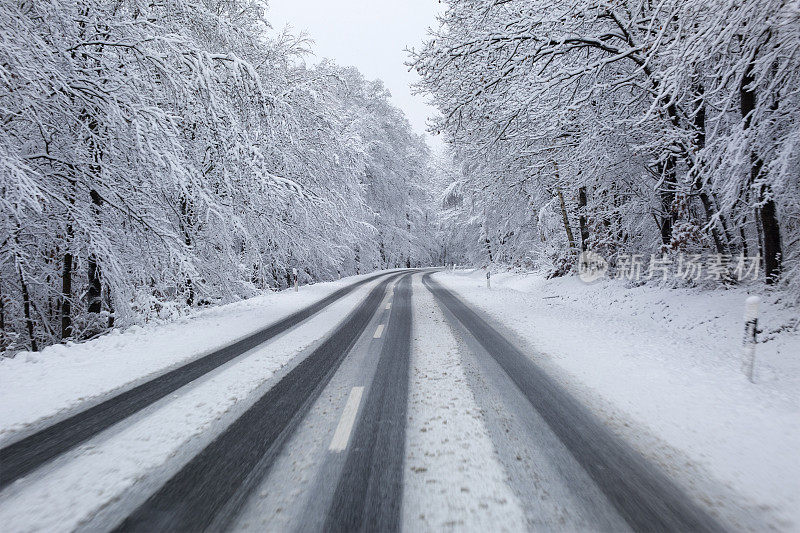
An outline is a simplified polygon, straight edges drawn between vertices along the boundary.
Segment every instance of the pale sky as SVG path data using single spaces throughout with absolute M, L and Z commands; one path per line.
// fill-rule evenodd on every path
M 403 48 L 414 47 L 419 49 L 428 27 L 436 27 L 436 14 L 445 8 L 436 0 L 270 0 L 267 18 L 277 32 L 289 24 L 295 34 L 304 31 L 315 41 L 314 49 L 315 56 L 306 59 L 313 64 L 324 58 L 329 58 L 344 66 L 355 66 L 369 79 L 381 79 L 392 94 L 393 103 L 404 111 L 416 132 L 425 133 L 425 120 L 436 111 L 426 104 L 423 95 L 412 96 L 409 85 L 418 79 L 416 72 L 409 72 L 404 63 L 409 57 Z M 441 145 L 440 139 L 426 135 L 429 144 L 436 149 Z

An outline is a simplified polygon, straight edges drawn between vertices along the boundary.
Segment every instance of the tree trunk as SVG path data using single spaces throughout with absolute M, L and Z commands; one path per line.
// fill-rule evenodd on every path
M 5 332 L 5 325 L 4 304 L 4 300 L 2 292 L 2 284 L 0 284 L 0 332 Z M 4 348 L 4 346 L 0 345 L 0 348 Z
M 746 224 L 746 217 L 742 223 L 739 227 L 739 231 L 741 242 L 742 250 L 741 250 L 744 256 L 749 256 L 749 248 L 748 243 L 746 237 L 744 228 Z
M 760 210 L 762 220 L 762 224 L 764 243 L 764 262 L 766 281 L 767 284 L 773 284 L 779 282 L 782 266 L 782 252 L 780 238 L 780 230 L 776 212 L 775 202 L 771 199 L 766 199 Z
M 716 195 L 711 191 L 709 194 L 709 199 L 713 207 L 714 213 L 718 214 L 718 219 L 724 236 L 727 247 L 728 253 L 731 253 L 734 241 L 733 234 L 731 233 L 730 226 L 724 215 L 720 212 L 719 205 Z
M 493 256 L 491 248 L 491 244 L 489 236 L 489 232 L 487 226 L 487 220 L 486 209 L 484 206 L 483 217 L 483 222 L 484 242 L 487 253 L 489 264 L 493 263 Z
M 562 218 L 570 249 L 575 249 L 575 242 L 568 218 L 563 194 L 560 187 L 556 187 L 557 196 L 559 200 Z M 556 184 L 560 179 L 559 171 L 557 162 L 554 161 L 555 177 Z
M 753 211 L 756 223 L 755 224 L 757 236 L 758 250 L 758 254 L 763 260 L 764 256 L 764 242 L 763 229 L 761 223 L 761 215 L 757 206 Z
M 94 254 L 90 254 L 88 258 L 88 271 L 89 285 L 87 293 L 87 309 L 89 313 L 99 314 L 102 309 L 102 302 L 101 298 L 102 290 L 102 285 L 100 279 L 100 269 L 97 263 L 96 257 Z
M 674 156 L 668 156 L 666 160 L 658 165 L 662 177 L 661 182 L 661 190 L 660 195 L 662 211 L 660 227 L 661 237 L 662 243 L 668 247 L 671 243 L 673 226 L 676 220 L 675 206 L 676 188 L 675 160 Z
M 580 212 L 579 220 L 581 239 L 581 250 L 586 252 L 589 238 L 589 230 L 587 224 L 587 218 L 585 213 L 585 209 L 587 205 L 587 200 L 586 187 L 584 186 L 579 188 L 579 202 L 578 204 Z
M 18 260 L 17 264 L 20 281 L 20 284 L 23 297 L 23 311 L 31 347 L 31 351 L 38 352 L 38 346 L 35 338 L 34 325 L 31 313 L 31 302 L 27 284 L 24 275 L 22 268 Z
M 73 332 L 72 324 L 71 309 L 72 285 L 72 269 L 73 257 L 70 252 L 66 252 L 63 257 L 62 283 L 61 322 L 61 339 L 64 340 L 72 336 Z M 71 234 L 71 225 L 68 231 Z
M 693 168 L 689 171 L 694 175 L 693 186 L 698 193 L 707 220 L 711 225 L 711 231 L 717 253 L 722 254 L 729 254 L 731 239 L 724 221 L 718 214 L 715 202 L 707 191 L 700 174 L 697 161 L 687 157 Z M 705 146 L 706 140 L 705 107 L 702 97 L 704 90 L 702 86 L 697 86 L 694 91 L 697 105 L 694 111 L 693 123 L 696 135 L 694 141 L 697 151 L 702 150 Z M 724 233 L 724 240 L 717 227 L 717 223 L 721 225 Z M 716 218 L 717 222 L 713 222 Z
M 729 254 L 730 250 L 727 239 L 723 240 L 717 227 L 715 222 L 711 222 L 716 214 L 716 209 L 711 199 L 705 191 L 702 185 L 695 184 L 695 188 L 698 190 L 700 199 L 705 213 L 706 219 L 711 225 L 711 231 L 717 253 L 725 255 Z M 721 224 L 721 219 L 718 220 Z
M 72 214 L 68 212 L 66 217 L 68 218 L 64 243 L 65 251 L 63 257 L 62 271 L 61 304 L 61 341 L 65 340 L 73 335 L 73 327 L 71 313 L 73 256 L 71 250 L 74 234 L 72 223 L 70 218 Z M 75 196 L 77 185 L 76 179 L 72 178 L 70 181 L 72 188 L 69 197 L 69 202 L 73 207 L 75 203 Z
M 560 188 L 557 188 L 557 195 L 559 200 L 563 224 L 565 229 L 569 244 L 569 246 L 571 249 L 575 248 L 575 242 L 574 238 L 569 222 L 564 199 L 563 194 Z
M 102 288 L 101 271 L 95 253 L 90 253 L 87 261 L 88 267 L 88 273 L 87 309 L 89 313 L 99 314 L 102 309 Z M 102 198 L 94 189 L 90 191 L 93 212 L 97 225 L 99 226 L 100 207 L 104 204 Z
M 115 321 L 115 317 L 114 315 L 115 311 L 111 294 L 110 286 L 106 285 L 105 298 L 107 307 L 109 311 L 108 322 L 108 327 L 109 329 L 113 328 Z
M 758 185 L 758 199 L 756 211 L 757 226 L 759 230 L 761 254 L 763 258 L 765 274 L 767 284 L 774 284 L 779 280 L 782 267 L 782 253 L 780 235 L 780 228 L 777 216 L 775 204 L 771 197 L 771 191 L 768 184 Z M 752 69 L 755 59 L 755 55 L 749 64 L 740 84 L 740 100 L 741 114 L 744 120 L 743 128 L 746 132 L 750 128 L 757 101 L 755 90 L 752 85 L 755 81 L 752 73 Z M 748 183 L 749 189 L 755 186 L 763 171 L 763 161 L 755 151 L 751 151 L 750 173 Z
M 411 233 L 411 229 L 410 216 L 408 212 L 406 214 L 406 226 L 408 238 L 407 245 L 408 243 L 408 254 L 406 260 L 406 268 L 411 268 L 411 261 L 410 259 L 412 254 Z
M 102 128 L 98 113 L 90 108 L 84 108 L 81 113 L 88 129 L 89 135 L 86 141 L 91 161 L 89 165 L 89 172 L 93 181 L 90 192 L 92 216 L 99 230 L 101 223 L 100 215 L 103 199 L 95 188 L 101 180 L 102 172 L 101 162 L 103 155 L 101 144 L 99 140 Z M 96 254 L 90 251 L 87 260 L 88 272 L 87 309 L 89 313 L 98 314 L 102 311 L 102 272 Z M 85 68 L 94 70 L 97 74 L 101 75 L 101 65 L 95 60 L 90 58 L 85 52 L 81 57 L 81 62 Z M 85 6 L 81 11 L 88 20 L 89 7 Z M 82 38 L 85 33 L 85 26 L 82 21 L 80 25 Z M 103 45 L 97 47 L 98 52 L 102 53 Z
M 192 226 L 193 210 L 189 200 L 184 192 L 180 198 L 180 211 L 181 215 L 180 220 L 181 229 L 183 233 L 185 245 L 189 248 L 192 246 L 192 236 L 189 230 Z M 195 299 L 195 292 L 192 280 L 188 275 L 184 282 L 186 293 L 186 305 L 193 306 Z M 275 274 L 273 277 L 277 280 Z

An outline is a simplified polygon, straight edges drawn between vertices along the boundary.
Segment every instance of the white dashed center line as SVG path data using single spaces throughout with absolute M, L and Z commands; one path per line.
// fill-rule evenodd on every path
M 348 444 L 360 402 L 363 392 L 363 387 L 353 387 L 351 391 L 329 447 L 329 451 L 340 452 L 345 450 Z
M 384 329 L 384 325 L 383 324 L 379 324 L 374 334 L 373 338 L 378 339 L 376 338 L 380 338 Z

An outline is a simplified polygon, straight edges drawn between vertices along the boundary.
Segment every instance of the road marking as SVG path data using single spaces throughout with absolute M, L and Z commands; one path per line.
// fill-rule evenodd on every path
M 351 391 L 329 447 L 329 451 L 340 452 L 345 450 L 348 444 L 360 402 L 363 392 L 363 387 L 353 387 Z
M 378 339 L 376 338 L 380 338 L 384 329 L 384 325 L 383 324 L 379 324 L 374 334 L 373 338 Z
M 391 302 L 388 302 L 386 305 L 385 309 L 388 310 L 391 308 Z

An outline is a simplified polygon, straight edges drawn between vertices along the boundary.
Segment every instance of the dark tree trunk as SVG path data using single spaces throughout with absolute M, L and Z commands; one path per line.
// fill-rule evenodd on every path
M 82 110 L 82 114 L 88 130 L 89 135 L 86 142 L 91 159 L 89 171 L 92 180 L 90 194 L 91 208 L 95 224 L 99 230 L 101 224 L 101 211 L 104 201 L 96 188 L 102 179 L 102 161 L 103 155 L 101 134 L 104 126 L 100 123 L 101 114 L 96 110 L 90 107 Z M 102 310 L 102 274 L 97 255 L 90 250 L 87 260 L 87 276 L 88 280 L 87 301 L 87 312 L 98 315 Z M 82 53 L 81 58 L 84 68 L 93 70 L 102 79 L 102 66 L 99 61 L 90 57 L 87 53 Z M 83 6 L 81 11 L 88 21 L 89 6 Z M 85 24 L 81 21 L 79 25 L 81 29 L 81 37 L 85 35 L 86 31 Z M 101 54 L 104 46 L 98 45 L 97 50 Z
M 695 160 L 692 172 L 695 176 L 692 184 L 697 191 L 707 220 L 711 225 L 711 231 L 717 253 L 722 254 L 729 254 L 731 239 L 724 221 L 718 214 L 715 203 L 707 191 L 702 179 L 698 168 L 696 168 L 697 163 Z M 705 108 L 702 98 L 703 88 L 699 87 L 696 91 L 697 106 L 694 113 L 695 144 L 698 150 L 704 149 L 706 140 L 705 115 Z M 722 226 L 724 234 L 724 239 L 717 227 L 717 223 Z M 712 222 L 716 218 L 718 222 Z
M 571 249 L 575 249 L 575 243 L 574 238 L 567 214 L 565 203 L 562 191 L 559 187 L 557 190 L 557 196 L 559 200 L 562 219 L 568 241 L 569 246 Z
M 741 250 L 744 256 L 749 256 L 749 248 L 745 232 L 745 228 L 747 221 L 746 217 L 742 222 L 742 223 L 739 227 L 739 231 L 741 243 L 742 250 Z
M 724 243 L 727 249 L 727 253 L 731 253 L 734 241 L 733 234 L 731 233 L 730 224 L 724 215 L 720 212 L 718 199 L 714 193 L 710 191 L 709 196 L 709 200 L 713 208 L 713 212 L 718 215 L 718 219 L 724 236 Z
M 699 185 L 700 188 L 698 189 L 699 195 L 707 221 L 711 222 L 716 213 L 716 209 L 711 199 L 703 189 L 702 185 Z M 711 224 L 711 231 L 717 253 L 722 254 L 729 254 L 729 248 L 727 238 L 724 241 L 715 223 Z M 696 183 L 695 188 L 699 186 Z
M 73 256 L 70 252 L 66 252 L 63 257 L 62 283 L 61 322 L 61 339 L 64 340 L 72 336 L 73 332 L 72 324 L 71 309 L 72 285 L 72 270 Z M 71 233 L 71 226 L 68 232 Z
M 38 346 L 35 337 L 34 325 L 31 310 L 31 298 L 18 252 L 20 245 L 19 237 L 20 225 L 17 223 L 17 230 L 14 235 L 14 239 L 16 246 L 14 253 L 23 299 L 23 312 L 30 343 L 31 347 L 31 351 L 38 352 Z
M 771 191 L 769 185 L 763 184 L 758 186 L 758 200 L 756 212 L 756 220 L 759 231 L 761 252 L 763 258 L 766 281 L 769 285 L 775 283 L 779 280 L 782 268 L 782 253 L 780 235 L 780 228 L 777 216 L 775 204 L 771 197 Z M 752 69 L 755 58 L 755 53 L 742 79 L 740 87 L 740 98 L 741 114 L 744 120 L 744 130 L 748 130 L 751 126 L 753 115 L 757 103 Z M 763 168 L 763 161 L 758 154 L 753 151 L 751 157 L 750 174 L 748 184 L 748 189 L 754 187 L 761 176 Z
M 23 297 L 23 311 L 30 342 L 31 350 L 35 352 L 38 351 L 38 346 L 35 338 L 34 325 L 31 313 L 31 302 L 28 288 L 21 265 L 18 264 L 18 271 L 20 280 L 20 284 Z
M 180 221 L 181 227 L 184 237 L 184 242 L 188 249 L 192 246 L 192 237 L 190 231 L 192 224 L 193 210 L 189 200 L 183 192 L 180 198 L 180 206 L 181 216 Z M 186 302 L 188 306 L 193 306 L 195 299 L 195 292 L 192 279 L 187 276 L 184 283 L 186 291 Z M 274 273 L 273 277 L 277 280 Z
M 766 281 L 769 284 L 774 284 L 779 280 L 782 268 L 782 252 L 780 238 L 780 230 L 777 217 L 775 204 L 772 199 L 766 199 L 760 210 L 762 220 L 762 224 L 764 243 L 764 261 Z
M 759 211 L 759 208 L 755 208 L 753 211 L 756 223 L 755 224 L 757 236 L 758 252 L 759 257 L 764 258 L 764 242 L 763 229 L 761 223 L 761 215 Z
M 406 213 L 407 230 L 408 240 L 408 255 L 406 261 L 406 268 L 410 268 L 411 262 L 410 258 L 412 254 L 412 248 L 410 236 L 411 234 L 411 228 L 410 217 L 409 213 Z
M 559 200 L 560 207 L 562 218 L 570 249 L 574 249 L 575 245 L 574 238 L 569 221 L 562 191 L 560 187 L 556 187 L 556 194 Z M 557 184 L 560 180 L 559 168 L 556 161 L 554 161 L 555 179 Z
M 72 310 L 71 306 L 72 300 L 72 282 L 73 260 L 72 248 L 73 242 L 74 232 L 71 220 L 71 213 L 67 213 L 68 218 L 64 243 L 65 251 L 63 257 L 62 271 L 61 302 L 61 341 L 73 336 Z M 71 206 L 75 204 L 75 196 L 77 185 L 76 179 L 72 178 L 70 182 L 72 188 L 68 199 Z
M 113 328 L 115 321 L 113 300 L 111 295 L 111 291 L 110 287 L 106 284 L 106 289 L 105 296 L 106 304 L 109 312 L 108 321 L 108 327 L 109 329 Z
M 662 211 L 660 226 L 662 244 L 667 246 L 671 245 L 673 227 L 676 220 L 675 204 L 676 190 L 677 185 L 676 181 L 675 160 L 674 156 L 668 156 L 666 160 L 658 165 L 662 177 L 661 180 L 660 195 Z
M 193 306 L 195 299 L 195 292 L 192 279 L 187 277 L 185 281 L 186 292 L 187 296 L 186 297 L 186 304 L 189 306 Z
M 87 309 L 89 313 L 99 314 L 102 309 L 102 301 L 101 297 L 102 291 L 102 285 L 100 279 L 100 269 L 97 263 L 96 257 L 94 254 L 90 254 L 88 258 L 88 271 L 89 285 L 87 293 Z
M 5 332 L 5 328 L 4 303 L 4 298 L 2 292 L 2 286 L 0 283 L 0 332 Z
M 587 224 L 587 219 L 585 211 L 587 204 L 586 186 L 579 188 L 578 202 L 579 212 L 580 210 L 579 220 L 581 240 L 581 250 L 586 252 L 589 238 L 589 232 Z
M 88 279 L 87 306 L 88 312 L 97 314 L 101 312 L 102 308 L 102 287 L 101 272 L 95 253 L 90 253 L 88 259 Z M 99 222 L 100 208 L 104 202 L 96 190 L 91 190 L 90 194 L 92 201 L 92 207 L 98 226 Z

